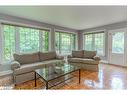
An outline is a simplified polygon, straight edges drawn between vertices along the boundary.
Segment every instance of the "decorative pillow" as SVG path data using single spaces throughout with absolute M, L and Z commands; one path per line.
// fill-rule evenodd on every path
M 52 59 L 56 59 L 56 52 L 54 51 L 52 52 L 48 52 L 44 53 L 40 52 L 39 54 L 40 58 L 40 61 L 51 60 Z
M 25 54 L 14 54 L 13 56 L 15 61 L 17 61 L 22 65 L 23 64 L 32 63 L 39 62 L 39 58 L 38 51 L 37 53 Z
M 94 56 L 94 60 L 99 61 L 101 60 L 99 56 Z
M 82 58 L 84 55 L 84 51 L 82 50 L 78 50 L 80 51 L 72 51 L 72 57 L 78 58 Z
M 96 57 L 96 51 L 88 51 L 84 50 L 84 58 L 88 58 L 93 59 L 94 57 L 95 55 Z

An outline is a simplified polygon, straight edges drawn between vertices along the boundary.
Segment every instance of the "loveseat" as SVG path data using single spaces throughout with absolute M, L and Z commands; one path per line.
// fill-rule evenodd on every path
M 36 69 L 42 68 L 47 65 L 52 65 L 54 63 L 64 61 L 64 58 L 61 56 L 59 56 L 55 53 L 57 52 L 52 51 L 54 52 L 49 52 L 45 53 L 39 52 L 28 54 L 15 54 L 13 55 L 14 59 L 15 60 L 11 63 L 11 67 L 13 71 L 14 81 L 15 84 L 23 83 L 24 82 L 34 79 L 34 72 L 32 72 Z
M 77 51 L 72 51 L 72 54 L 67 56 L 69 57 L 67 58 L 69 63 L 80 67 L 81 68 L 88 70 L 94 71 L 98 71 L 98 66 L 100 59 L 100 57 L 96 55 L 96 51 L 88 51 L 84 50 L 81 50 Z

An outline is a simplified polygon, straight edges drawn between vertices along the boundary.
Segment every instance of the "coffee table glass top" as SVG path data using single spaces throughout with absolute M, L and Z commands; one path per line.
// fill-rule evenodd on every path
M 41 76 L 45 81 L 49 81 L 62 75 L 65 75 L 72 72 L 81 69 L 79 67 L 72 65 L 68 63 L 60 62 L 56 63 L 51 64 L 53 65 L 45 65 L 45 67 L 40 69 L 35 70 L 35 72 Z

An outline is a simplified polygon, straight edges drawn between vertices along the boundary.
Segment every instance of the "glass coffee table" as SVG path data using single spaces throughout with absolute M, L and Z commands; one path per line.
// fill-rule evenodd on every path
M 44 83 L 45 82 L 46 89 L 49 89 L 60 84 L 64 82 L 66 82 L 66 81 L 78 76 L 79 84 L 80 82 L 80 68 L 72 65 L 68 63 L 59 62 L 61 63 L 54 63 L 51 65 L 45 65 L 45 67 L 40 69 L 36 69 L 35 72 L 35 88 L 37 84 L 36 83 L 36 79 L 38 74 L 40 78 L 43 79 Z M 76 72 L 79 74 L 75 76 L 75 73 L 74 75 L 71 73 Z M 53 81 L 55 80 L 55 84 L 51 82 Z M 62 78 L 61 82 L 60 79 L 60 78 Z

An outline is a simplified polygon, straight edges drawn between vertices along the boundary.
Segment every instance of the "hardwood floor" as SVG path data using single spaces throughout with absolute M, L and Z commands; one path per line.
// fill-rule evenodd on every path
M 51 89 L 59 89 L 63 90 L 64 89 L 68 90 L 71 89 L 71 90 L 78 89 L 76 90 L 82 89 L 86 90 L 91 89 L 127 89 L 127 68 L 124 68 L 116 66 L 103 64 L 99 64 L 99 72 L 85 71 L 87 70 L 81 70 L 81 81 L 80 85 L 78 82 L 78 78 L 75 78 L 71 80 L 67 83 L 65 83 L 61 85 L 57 86 L 54 88 Z M 43 83 L 39 78 L 37 81 L 37 87 L 35 88 L 34 85 L 34 81 L 35 80 L 31 81 L 21 84 L 17 85 L 14 89 L 45 89 L 45 87 Z

